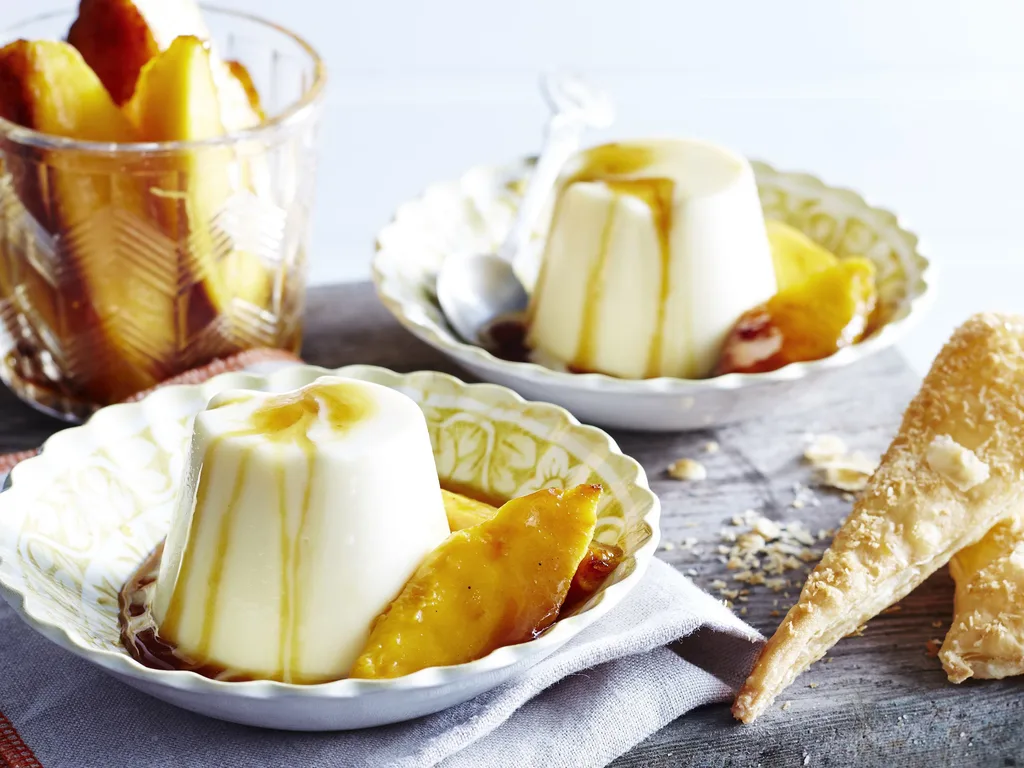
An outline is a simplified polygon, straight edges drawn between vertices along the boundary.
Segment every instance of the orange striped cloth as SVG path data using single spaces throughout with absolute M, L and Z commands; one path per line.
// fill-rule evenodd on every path
M 134 402 L 143 398 L 151 392 L 165 386 L 179 384 L 196 384 L 201 383 L 219 374 L 243 370 L 251 366 L 268 362 L 302 362 L 298 357 L 287 351 L 265 348 L 260 348 L 241 352 L 229 357 L 218 359 L 204 366 L 193 369 L 171 378 L 155 387 L 132 396 L 125 402 Z M 18 463 L 37 454 L 39 449 L 33 449 L 0 456 L 0 479 Z

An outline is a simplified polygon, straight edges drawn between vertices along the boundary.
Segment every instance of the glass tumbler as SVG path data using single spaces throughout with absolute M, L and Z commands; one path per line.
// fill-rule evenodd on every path
M 270 347 L 298 351 L 301 341 L 309 218 L 314 192 L 315 148 L 326 74 L 320 58 L 308 44 L 283 28 L 246 14 L 203 8 L 218 54 L 246 66 L 268 119 L 256 128 L 205 141 L 122 144 L 85 142 L 45 135 L 0 119 L 0 377 L 18 396 L 46 412 L 74 421 L 192 367 L 247 348 Z M 75 15 L 69 12 L 38 17 L 7 31 L 6 39 L 63 39 Z

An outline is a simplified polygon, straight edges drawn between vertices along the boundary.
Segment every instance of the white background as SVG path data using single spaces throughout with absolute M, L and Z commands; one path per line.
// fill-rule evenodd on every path
M 873 202 L 896 211 L 923 237 L 928 255 L 940 266 L 937 301 L 930 316 L 908 338 L 903 348 L 916 367 L 923 370 L 951 328 L 974 310 L 1024 310 L 1024 243 L 1018 231 L 1024 217 L 1024 2 L 1017 0 L 523 0 L 340 1 L 336 0 L 217 0 L 221 4 L 268 16 L 305 36 L 326 57 L 332 78 L 322 149 L 312 251 L 313 283 L 367 279 L 374 235 L 396 206 L 432 181 L 456 175 L 469 165 L 502 160 L 535 150 L 545 112 L 535 87 L 538 72 L 562 67 L 582 72 L 612 91 L 621 109 L 615 128 L 592 139 L 653 134 L 695 135 L 724 143 L 784 169 L 807 170 L 834 184 L 853 187 Z M 25 16 L 28 4 L 0 0 L 0 27 Z M 69 5 L 43 0 L 31 12 Z

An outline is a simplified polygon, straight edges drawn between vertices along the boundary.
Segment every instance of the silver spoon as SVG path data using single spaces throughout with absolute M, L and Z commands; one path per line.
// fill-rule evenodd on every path
M 523 269 L 522 255 L 565 162 L 578 150 L 583 132 L 587 127 L 604 128 L 614 121 L 614 107 L 608 95 L 591 87 L 577 77 L 568 75 L 549 75 L 542 78 L 542 90 L 552 110 L 552 115 L 547 125 L 544 144 L 508 235 L 496 253 L 452 255 L 445 260 L 436 280 L 436 292 L 440 305 L 450 324 L 465 341 L 475 344 L 484 342 L 482 335 L 495 319 L 524 311 L 528 306 L 529 295 L 517 274 Z

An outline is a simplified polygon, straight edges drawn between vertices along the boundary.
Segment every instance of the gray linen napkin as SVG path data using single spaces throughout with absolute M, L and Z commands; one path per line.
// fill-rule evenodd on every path
M 668 565 L 656 559 L 642 581 L 612 612 L 518 679 L 449 710 L 406 723 L 359 731 L 313 734 L 263 730 L 212 720 L 168 705 L 124 685 L 36 634 L 0 599 L 0 727 L 5 714 L 44 768 L 113 768 L 141 765 L 174 768 L 297 766 L 341 768 L 350 766 L 443 767 L 505 765 L 579 768 L 604 765 L 668 723 L 697 706 L 728 700 L 751 666 L 763 639 L 758 633 Z

